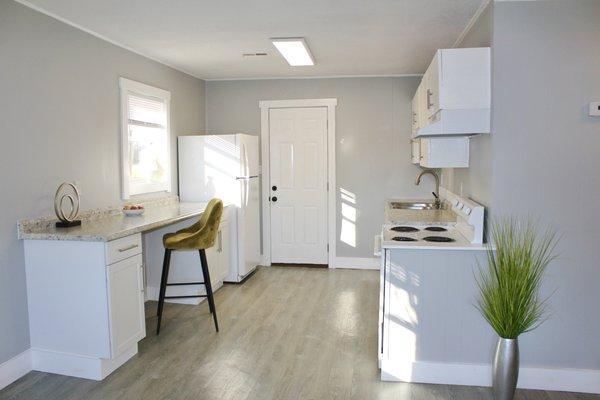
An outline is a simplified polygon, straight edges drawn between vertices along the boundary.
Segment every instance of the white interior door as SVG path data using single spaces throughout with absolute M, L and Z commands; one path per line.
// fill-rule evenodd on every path
M 315 107 L 313 108 L 293 108 L 271 109 L 269 115 L 270 162 L 271 262 L 277 263 L 328 264 L 327 234 L 327 107 Z

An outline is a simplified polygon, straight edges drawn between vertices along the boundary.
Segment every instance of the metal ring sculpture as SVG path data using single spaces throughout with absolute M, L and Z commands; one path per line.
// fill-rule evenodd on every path
M 79 192 L 77 188 L 74 184 L 67 182 L 63 182 L 58 188 L 55 195 L 54 202 L 54 208 L 57 218 L 61 221 L 65 223 L 69 223 L 74 221 L 77 217 L 79 212 L 80 202 L 80 196 Z M 63 206 L 66 199 L 70 205 L 71 210 L 67 216 L 64 212 Z M 62 193 L 62 191 L 68 189 L 66 188 L 71 188 L 73 193 L 72 194 Z

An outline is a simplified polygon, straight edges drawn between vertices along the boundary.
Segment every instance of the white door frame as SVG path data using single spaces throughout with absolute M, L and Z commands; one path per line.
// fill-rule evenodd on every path
M 262 265 L 271 266 L 271 224 L 270 205 L 268 199 L 271 187 L 270 178 L 270 124 L 269 109 L 288 108 L 327 107 L 327 161 L 328 169 L 327 173 L 328 191 L 327 209 L 328 237 L 328 264 L 330 268 L 335 268 L 336 248 L 336 188 L 335 147 L 336 143 L 335 124 L 335 113 L 338 99 L 332 98 L 326 99 L 271 100 L 259 101 L 261 113 L 261 162 L 262 184 L 262 228 L 263 257 Z

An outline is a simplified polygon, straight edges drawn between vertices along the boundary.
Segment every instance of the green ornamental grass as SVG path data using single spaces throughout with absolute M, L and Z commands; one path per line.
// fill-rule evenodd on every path
M 535 329 L 547 318 L 547 298 L 542 299 L 539 294 L 542 278 L 549 263 L 555 258 L 554 251 L 557 241 L 556 231 L 548 229 L 541 233 L 538 225 L 530 220 L 520 221 L 515 218 L 506 218 L 493 222 L 490 228 L 493 246 L 489 246 L 487 251 L 488 267 L 479 269 L 478 283 L 480 295 L 476 306 L 488 322 L 500 337 L 508 339 L 515 339 L 521 334 Z

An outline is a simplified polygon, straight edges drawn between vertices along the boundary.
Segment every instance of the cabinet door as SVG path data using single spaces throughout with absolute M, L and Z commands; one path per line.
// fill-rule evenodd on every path
M 142 256 L 140 254 L 107 266 L 107 286 L 109 307 L 110 340 L 111 346 L 111 357 L 116 357 L 132 345 L 145 337 L 145 325 L 142 262 Z
M 419 101 L 420 87 L 419 87 L 412 100 L 412 136 L 414 137 L 419 127 Z
M 427 168 L 464 168 L 469 166 L 469 137 L 453 137 L 451 138 L 424 138 L 420 140 L 420 151 L 421 149 L 420 165 Z
M 213 289 L 225 279 L 229 272 L 231 259 L 230 254 L 230 241 L 229 237 L 230 233 L 229 220 L 222 220 L 217 235 L 216 242 L 214 246 L 206 250 L 206 255 Z
M 411 142 L 411 162 L 414 164 L 419 164 L 421 159 L 420 140 L 421 139 L 412 139 Z
M 423 80 L 425 83 L 426 89 L 424 94 L 425 96 L 425 102 L 428 118 L 432 118 L 440 108 L 439 98 L 440 94 L 440 78 L 439 80 L 440 72 L 440 52 L 438 51 L 434 57 L 425 74 Z
M 418 88 L 417 95 L 418 93 L 418 125 L 419 129 L 428 125 L 429 123 L 428 113 L 427 106 L 426 86 L 426 81 L 425 76 Z
M 231 267 L 230 236 L 230 227 L 228 221 L 223 221 L 220 226 L 218 247 L 219 253 L 219 274 L 218 281 L 223 281 L 228 275 Z
M 219 246 L 219 242 L 220 230 L 217 235 L 217 242 L 213 247 L 206 249 L 206 256 L 208 264 L 211 281 L 211 285 L 213 286 L 213 290 L 215 289 L 217 284 L 220 280 L 219 278 L 220 274 L 220 258 L 219 256 L 220 254 L 218 250 Z

